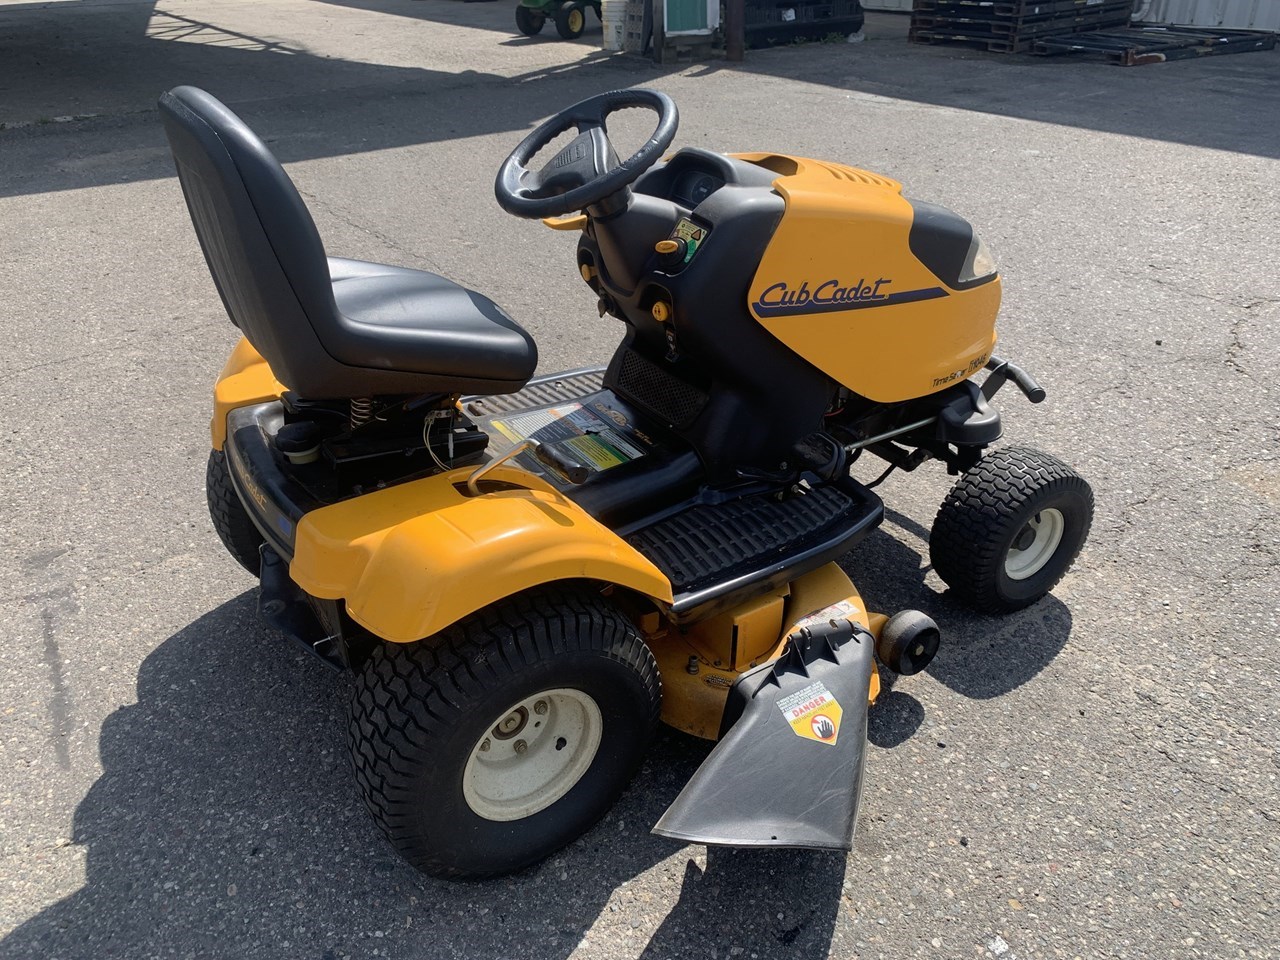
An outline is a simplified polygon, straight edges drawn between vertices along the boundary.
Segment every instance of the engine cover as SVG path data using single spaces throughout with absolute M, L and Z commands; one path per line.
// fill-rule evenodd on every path
M 814 160 L 770 154 L 744 154 L 737 157 L 781 174 L 772 186 L 785 200 L 786 210 L 767 247 L 750 286 L 748 306 L 753 316 L 784 344 L 845 387 L 876 402 L 899 402 L 934 393 L 981 370 L 995 343 L 995 320 L 1002 294 L 996 273 L 965 280 L 958 271 L 977 244 L 971 226 L 948 210 L 907 200 L 898 182 L 849 167 Z

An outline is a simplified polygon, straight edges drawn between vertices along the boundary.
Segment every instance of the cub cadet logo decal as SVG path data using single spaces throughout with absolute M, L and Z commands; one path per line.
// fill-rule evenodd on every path
M 835 745 L 837 739 L 842 716 L 842 707 L 819 680 L 801 690 L 778 701 L 778 707 L 796 735 L 816 742 Z
M 241 473 L 240 480 L 250 498 L 253 500 L 261 512 L 266 512 L 268 507 L 268 499 L 266 495 L 258 484 L 255 478 L 246 470 Z
M 834 278 L 811 286 L 806 279 L 796 289 L 783 280 L 766 287 L 752 307 L 758 316 L 782 316 L 831 312 L 884 306 L 933 299 L 946 296 L 946 292 L 941 287 L 894 292 L 887 289 L 894 282 L 889 278 L 881 278 L 868 282 L 864 277 L 854 283 L 846 284 Z

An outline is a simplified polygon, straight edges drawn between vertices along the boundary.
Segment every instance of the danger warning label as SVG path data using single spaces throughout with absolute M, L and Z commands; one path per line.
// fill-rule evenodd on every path
M 842 708 L 822 682 L 818 681 L 778 701 L 778 706 L 796 735 L 822 743 L 836 744 L 842 716 Z

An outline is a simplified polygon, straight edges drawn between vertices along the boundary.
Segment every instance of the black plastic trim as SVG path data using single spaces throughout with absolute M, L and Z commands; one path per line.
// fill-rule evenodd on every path
M 957 290 L 968 290 L 994 281 L 998 275 L 995 271 L 985 276 L 963 281 L 959 278 L 976 235 L 972 225 L 953 211 L 941 206 L 913 199 L 907 199 L 915 212 L 909 235 L 909 247 L 913 255 L 947 286 Z
M 272 548 L 287 561 L 291 561 L 294 553 L 297 524 L 304 514 L 324 504 L 286 474 L 279 463 L 268 439 L 282 420 L 282 405 L 277 401 L 234 409 L 228 416 L 228 429 L 224 449 L 231 481 L 252 521 Z

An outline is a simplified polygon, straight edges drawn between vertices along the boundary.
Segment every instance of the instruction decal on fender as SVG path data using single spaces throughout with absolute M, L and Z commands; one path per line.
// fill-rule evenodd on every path
M 832 745 L 836 743 L 842 716 L 842 708 L 820 680 L 778 701 L 778 707 L 797 736 Z
M 580 462 L 594 472 L 606 470 L 642 457 L 646 453 L 628 441 L 614 425 L 617 421 L 607 422 L 596 412 L 575 402 L 492 421 L 493 426 L 514 444 L 528 438 L 544 443 L 558 443 L 570 449 Z

